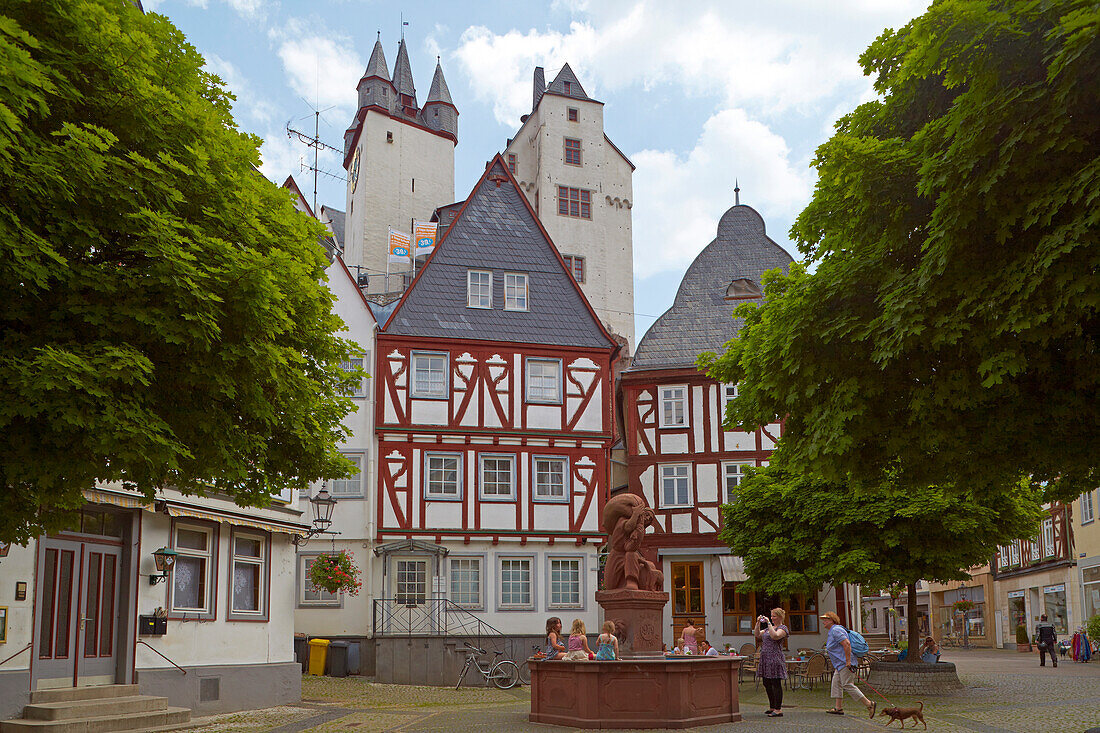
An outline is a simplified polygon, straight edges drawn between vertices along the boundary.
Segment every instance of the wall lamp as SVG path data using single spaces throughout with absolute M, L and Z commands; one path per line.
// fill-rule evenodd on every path
M 163 580 L 167 579 L 169 573 L 174 566 L 176 559 L 178 553 L 170 548 L 163 547 L 153 553 L 156 569 L 161 575 L 153 574 L 149 576 L 150 585 L 155 585 Z
M 314 514 L 313 525 L 305 535 L 296 535 L 292 540 L 295 546 L 299 547 L 318 534 L 341 534 L 337 532 L 332 532 L 328 529 L 332 522 L 331 518 L 337 500 L 331 496 L 327 489 L 322 488 L 317 494 L 310 499 Z

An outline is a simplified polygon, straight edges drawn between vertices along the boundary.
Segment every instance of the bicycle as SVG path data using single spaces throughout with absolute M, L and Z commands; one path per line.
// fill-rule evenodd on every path
M 541 651 L 541 647 L 535 644 L 532 648 L 532 657 L 530 657 L 518 665 L 519 669 L 519 683 L 523 685 L 529 685 L 531 680 L 529 660 Z
M 468 671 L 474 665 L 481 674 L 485 681 L 494 684 L 500 689 L 509 689 L 517 684 L 520 675 L 518 666 L 512 660 L 500 660 L 503 651 L 494 651 L 494 661 L 487 666 L 483 666 L 477 657 L 489 654 L 486 650 L 464 643 L 466 660 L 455 689 L 459 689 Z

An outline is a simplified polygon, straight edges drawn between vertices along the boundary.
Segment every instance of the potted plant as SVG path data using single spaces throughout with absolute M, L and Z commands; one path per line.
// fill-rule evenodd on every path
M 1026 628 L 1022 623 L 1016 627 L 1016 634 L 1017 652 L 1031 652 L 1031 647 Z
M 953 605 L 954 610 L 958 612 L 965 613 L 973 609 L 975 605 L 973 601 L 964 599 L 955 602 Z
M 347 551 L 341 551 L 334 554 L 320 555 L 312 562 L 309 574 L 310 582 L 316 587 L 332 593 L 344 592 L 351 596 L 357 595 L 362 584 L 358 577 L 361 571 L 354 563 L 353 555 Z

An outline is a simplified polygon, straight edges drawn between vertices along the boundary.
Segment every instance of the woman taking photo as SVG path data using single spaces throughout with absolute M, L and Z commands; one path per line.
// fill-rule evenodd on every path
M 782 717 L 783 680 L 788 676 L 786 661 L 783 653 L 782 642 L 789 634 L 788 628 L 783 623 L 786 614 L 782 608 L 773 608 L 770 618 L 762 615 L 758 617 L 754 634 L 760 641 L 758 671 L 768 696 L 770 708 L 764 714 L 770 717 Z

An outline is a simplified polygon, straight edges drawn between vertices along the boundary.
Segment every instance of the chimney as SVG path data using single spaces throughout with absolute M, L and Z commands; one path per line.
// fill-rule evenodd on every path
M 532 113 L 536 110 L 546 89 L 544 70 L 540 65 L 534 68 L 533 83 L 533 100 Z

